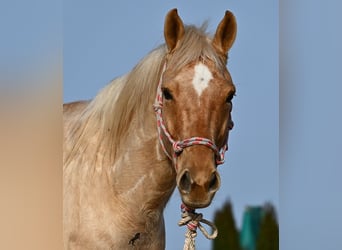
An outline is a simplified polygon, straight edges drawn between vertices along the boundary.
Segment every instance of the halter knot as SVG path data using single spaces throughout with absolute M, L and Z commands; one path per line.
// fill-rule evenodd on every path
M 160 102 L 153 104 L 153 108 L 155 112 L 156 112 L 162 109 L 162 103 L 158 103 Z
M 218 165 L 223 164 L 225 162 L 224 155 L 227 150 L 228 150 L 228 147 L 227 142 L 222 148 L 219 153 L 219 159 L 218 157 L 216 161 Z
M 173 148 L 176 155 L 182 152 L 184 148 L 181 144 L 183 142 L 179 141 L 175 141 L 173 144 Z
M 186 225 L 187 227 L 187 231 L 185 235 L 186 237 L 184 248 L 184 250 L 186 249 L 187 250 L 194 249 L 195 243 L 195 238 L 197 235 L 197 228 L 201 229 L 200 230 L 207 239 L 214 239 L 217 237 L 218 231 L 215 225 L 211 222 L 207 220 L 203 219 L 203 215 L 200 213 L 196 213 L 194 209 L 189 208 L 185 205 L 181 203 L 182 218 L 178 223 L 179 226 L 183 226 Z M 212 234 L 209 234 L 207 230 L 203 227 L 201 223 L 207 224 L 208 226 L 212 228 Z

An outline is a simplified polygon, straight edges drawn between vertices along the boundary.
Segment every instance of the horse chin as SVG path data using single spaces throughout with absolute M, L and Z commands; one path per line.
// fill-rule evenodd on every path
M 193 200 L 191 199 L 187 196 L 182 195 L 181 197 L 183 204 L 189 208 L 194 209 L 205 208 L 209 206 L 211 204 L 212 198 L 207 198 L 209 199 L 198 201 L 200 200 Z

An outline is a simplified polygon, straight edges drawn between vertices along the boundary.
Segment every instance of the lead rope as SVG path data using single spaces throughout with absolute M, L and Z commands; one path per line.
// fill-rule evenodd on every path
M 185 240 L 183 250 L 195 250 L 195 239 L 197 235 L 197 228 L 201 229 L 200 230 L 206 238 L 211 240 L 216 238 L 218 233 L 218 231 L 215 225 L 211 222 L 205 219 L 203 219 L 203 215 L 200 213 L 196 213 L 194 209 L 190 209 L 183 204 L 181 205 L 182 217 L 182 218 L 178 223 L 179 226 L 183 226 L 185 225 L 187 226 L 187 230 L 185 236 Z M 203 227 L 201 223 L 202 223 L 206 224 L 212 228 L 212 234 L 209 234 L 205 228 Z
M 206 146 L 210 148 L 215 152 L 216 156 L 216 164 L 219 165 L 224 163 L 224 154 L 228 149 L 227 142 L 220 150 L 210 139 L 199 137 L 194 137 L 190 138 L 180 141 L 175 141 L 167 130 L 162 117 L 163 97 L 161 86 L 164 73 L 166 69 L 166 63 L 164 63 L 160 79 L 158 85 L 156 99 L 153 107 L 156 114 L 158 134 L 160 143 L 164 152 L 167 156 L 173 163 L 177 172 L 177 158 L 178 154 L 182 152 L 184 148 L 189 147 L 195 145 L 202 145 Z M 217 237 L 218 231 L 215 225 L 211 222 L 205 219 L 203 219 L 203 215 L 200 213 L 196 213 L 195 209 L 191 209 L 182 204 L 181 207 L 182 215 L 182 219 L 178 223 L 179 226 L 187 225 L 187 230 L 185 236 L 184 250 L 195 250 L 195 238 L 197 235 L 197 229 L 198 227 L 207 239 L 214 239 Z M 162 132 L 164 134 L 172 145 L 173 153 L 171 156 L 167 150 L 163 142 Z M 201 223 L 205 224 L 212 228 L 212 234 L 209 234 L 205 228 L 203 227 Z

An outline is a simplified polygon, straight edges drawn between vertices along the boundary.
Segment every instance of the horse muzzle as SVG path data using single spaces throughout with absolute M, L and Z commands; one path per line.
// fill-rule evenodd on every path
M 210 173 L 206 175 L 202 172 L 196 172 L 196 174 L 192 173 L 189 169 L 184 169 L 179 173 L 177 180 L 177 186 L 180 192 L 183 203 L 188 207 L 195 209 L 198 208 L 203 208 L 209 206 L 217 190 L 219 189 L 221 181 L 220 182 L 220 177 L 216 169 Z

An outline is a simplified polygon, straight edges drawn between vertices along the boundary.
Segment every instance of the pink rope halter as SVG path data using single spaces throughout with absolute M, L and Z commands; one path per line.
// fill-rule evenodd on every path
M 161 87 L 164 73 L 166 69 L 166 63 L 165 61 L 162 71 L 160 79 L 158 84 L 156 97 L 155 102 L 153 106 L 156 114 L 158 134 L 160 143 L 163 149 L 163 150 L 170 160 L 172 160 L 175 165 L 176 170 L 177 168 L 177 164 L 176 160 L 178 155 L 187 147 L 195 145 L 203 145 L 208 147 L 214 151 L 216 156 L 216 164 L 218 165 L 224 163 L 224 156 L 227 149 L 228 151 L 227 140 L 222 148 L 218 149 L 214 142 L 209 139 L 200 137 L 193 137 L 189 138 L 179 141 L 175 141 L 167 130 L 162 116 L 163 98 L 162 88 Z M 173 149 L 173 153 L 172 156 L 168 153 L 165 146 L 163 140 L 162 131 L 171 144 Z

